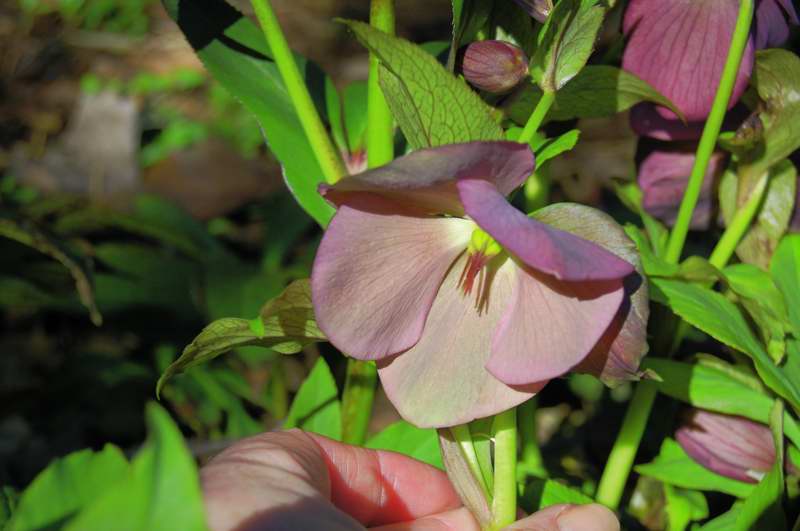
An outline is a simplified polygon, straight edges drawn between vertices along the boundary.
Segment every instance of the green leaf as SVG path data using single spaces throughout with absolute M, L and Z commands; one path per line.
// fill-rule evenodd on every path
M 605 8 L 595 0 L 561 0 L 555 7 L 540 32 L 536 52 L 531 60 L 530 69 L 531 76 L 543 91 L 556 92 L 577 75 L 586 64 L 592 51 L 605 14 Z
M 699 528 L 699 531 L 730 531 L 736 528 L 736 524 L 740 514 L 742 503 L 737 501 L 730 510 L 704 524 L 703 526 Z
M 659 258 L 665 255 L 669 233 L 665 227 L 657 220 L 648 214 L 642 207 L 642 193 L 637 183 L 630 183 L 623 185 L 615 185 L 615 191 L 622 202 L 631 210 L 639 215 L 647 233 L 646 238 L 637 227 L 629 224 L 625 227 L 626 233 L 637 243 L 637 247 L 642 254 L 647 253 L 651 259 L 645 260 L 643 257 L 643 265 L 648 272 L 648 262 L 652 265 L 656 263 L 657 258 L 659 263 L 668 264 Z
M 785 304 L 788 311 L 788 315 L 796 337 L 800 337 L 800 235 L 789 235 L 783 238 L 772 258 L 770 266 L 770 272 L 785 300 Z
M 8 486 L 0 487 L 0 529 L 9 529 L 6 527 L 16 508 L 18 501 L 19 495 L 16 490 Z
M 453 16 L 453 31 L 448 60 L 448 70 L 453 70 L 457 53 L 462 44 L 473 40 L 477 33 L 486 23 L 492 10 L 493 4 L 492 0 L 452 0 Z
M 778 399 L 772 409 L 770 423 L 772 430 L 776 453 L 776 458 L 772 468 L 761 480 L 753 491 L 747 498 L 742 506 L 736 524 L 736 530 L 747 531 L 753 529 L 786 529 L 786 520 L 781 506 L 784 489 L 784 460 L 783 423 L 784 413 L 782 404 Z
M 169 15 L 178 25 L 212 76 L 257 118 L 271 150 L 282 164 L 287 185 L 303 208 L 323 227 L 332 217 L 334 210 L 317 192 L 317 186 L 323 182 L 323 175 L 303 130 L 271 53 L 260 31 L 252 22 L 223 0 L 207 0 L 201 3 L 193 0 L 163 0 Z M 322 89 L 323 83 L 318 71 L 300 57 L 296 57 L 299 69 L 304 74 L 308 85 Z
M 102 323 L 102 318 L 95 301 L 95 293 L 91 268 L 89 260 L 80 255 L 55 236 L 31 223 L 20 221 L 5 217 L 0 217 L 0 237 L 8 238 L 33 249 L 57 261 L 68 270 L 74 281 L 81 303 L 88 309 L 92 322 L 98 326 Z
M 124 480 L 128 472 L 129 465 L 121 451 L 115 446 L 107 445 L 99 452 L 84 450 L 73 453 L 52 463 L 36 477 L 29 487 L 22 493 L 18 506 L 8 527 L 8 531 L 28 531 L 59 528 L 82 509 L 115 485 Z
M 390 425 L 368 440 L 365 446 L 368 448 L 393 451 L 401 453 L 441 469 L 443 468 L 437 433 L 435 429 L 420 429 L 405 421 L 401 420 Z
M 777 367 L 751 331 L 736 305 L 717 292 L 705 287 L 674 280 L 652 278 L 651 285 L 668 304 L 674 312 L 690 324 L 721 342 L 749 355 L 754 361 L 757 371 L 766 384 L 783 397 L 790 401 L 794 407 L 800 409 L 800 395 L 795 382 L 789 380 L 783 372 Z
M 536 165 L 538 171 L 546 162 L 556 157 L 573 149 L 578 143 L 580 136 L 580 130 L 573 129 L 555 138 L 548 138 L 537 133 L 533 138 L 530 143 L 532 149 L 536 155 Z M 510 140 L 518 140 L 523 128 L 513 127 L 506 131 L 506 137 Z
M 666 501 L 666 511 L 668 523 L 668 531 L 684 531 L 690 522 L 704 519 L 708 517 L 709 511 L 708 505 L 703 493 L 697 491 L 684 489 L 665 484 L 664 489 Z
M 462 142 L 500 140 L 504 138 L 502 130 L 492 116 L 492 110 L 461 80 L 456 78 L 420 47 L 402 39 L 391 36 L 368 25 L 357 21 L 343 21 L 355 34 L 361 43 L 381 60 L 381 86 L 394 116 L 412 148 L 417 149 Z
M 641 102 L 651 102 L 668 108 L 679 116 L 683 115 L 672 102 L 650 85 L 633 74 L 615 67 L 600 65 L 588 65 L 557 92 L 555 101 L 547 116 L 548 120 L 563 121 L 578 118 L 597 118 L 611 116 L 624 111 Z M 542 90 L 533 84 L 528 84 L 509 99 L 504 109 L 510 119 L 519 124 L 525 123 L 542 96 Z
M 176 530 L 199 531 L 207 530 L 197 467 L 177 427 L 166 412 L 156 404 L 151 403 L 147 405 L 146 416 L 149 436 L 147 442 L 132 462 L 129 476 L 114 487 L 106 490 L 65 527 L 65 531 L 94 531 L 102 529 L 112 529 L 116 531 L 172 531 Z
M 301 386 L 293 401 L 283 427 L 285 429 L 298 428 L 320 434 L 336 440 L 341 440 L 342 432 L 341 406 L 338 397 L 338 390 L 332 374 L 324 358 L 320 357 L 312 370 Z
M 690 458 L 675 440 L 668 438 L 663 442 L 658 456 L 650 463 L 636 466 L 635 470 L 640 474 L 658 479 L 664 483 L 687 489 L 723 492 L 738 497 L 747 497 L 754 489 L 753 485 L 719 475 L 705 468 Z
M 593 503 L 592 498 L 573 488 L 558 481 L 547 479 L 537 479 L 527 485 L 523 497 L 524 501 L 534 510 L 540 510 L 554 505 L 563 504 L 588 504 Z
M 663 380 L 655 383 L 660 392 L 701 409 L 722 413 L 741 416 L 765 424 L 769 423 L 770 413 L 773 406 L 773 399 L 759 390 L 760 383 L 751 376 L 740 372 L 735 368 L 719 360 L 712 366 L 702 361 L 692 364 L 657 358 L 646 358 L 643 362 L 643 367 L 654 370 Z M 791 415 L 786 413 L 785 428 L 786 435 L 796 444 L 800 444 L 800 430 Z
M 205 363 L 218 356 L 238 347 L 247 346 L 258 346 L 272 349 L 283 354 L 289 354 L 298 352 L 311 343 L 326 340 L 315 321 L 308 280 L 298 280 L 289 285 L 282 294 L 266 304 L 262 309 L 259 317 L 252 320 L 236 318 L 226 318 L 215 321 L 206 327 L 184 350 L 180 357 L 167 368 L 157 382 L 157 395 L 170 377 L 194 366 Z

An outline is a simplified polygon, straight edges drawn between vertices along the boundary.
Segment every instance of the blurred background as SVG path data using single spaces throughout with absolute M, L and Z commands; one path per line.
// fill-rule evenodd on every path
M 255 120 L 206 74 L 195 55 L 157 0 L 5 0 L 0 5 L 0 483 L 23 488 L 52 458 L 111 441 L 132 454 L 144 440 L 143 404 L 155 398 L 155 382 L 164 369 L 209 321 L 223 317 L 252 317 L 292 279 L 307 277 L 321 232 L 284 189 L 279 167 L 266 148 Z M 345 360 L 325 345 L 288 358 L 262 349 L 241 349 L 169 381 L 161 399 L 180 423 L 194 454 L 202 460 L 232 440 L 279 426 L 294 393 L 318 356 L 325 356 L 341 386 Z M 550 384 L 540 401 L 538 429 L 548 464 L 579 485 L 599 474 L 617 429 L 630 386 L 608 391 L 592 377 L 577 376 Z M 337 16 L 367 20 L 366 0 L 274 0 L 292 47 L 322 66 L 341 88 L 367 76 L 367 54 L 332 18 Z M 605 153 L 608 173 L 630 173 L 636 144 L 622 117 L 614 127 L 599 123 L 596 138 L 565 163 L 573 198 L 591 201 L 600 186 L 577 180 L 579 168 Z M 398 33 L 417 42 L 450 39 L 450 4 L 448 0 L 401 0 Z M 399 418 L 386 400 L 378 397 L 372 432 Z M 602 407 L 604 419 L 593 417 Z

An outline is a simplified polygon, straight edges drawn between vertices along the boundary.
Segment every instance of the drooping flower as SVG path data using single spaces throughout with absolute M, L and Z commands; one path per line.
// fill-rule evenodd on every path
M 449 426 L 498 413 L 528 399 L 548 381 L 577 367 L 595 350 L 592 368 L 601 375 L 606 366 L 616 375 L 621 367 L 632 366 L 631 378 L 646 347 L 644 334 L 633 338 L 644 314 L 631 310 L 631 279 L 637 277 L 633 247 L 616 223 L 604 214 L 581 205 L 554 205 L 530 217 L 513 208 L 504 197 L 524 182 L 534 169 L 534 156 L 525 145 L 507 142 L 477 142 L 416 151 L 385 166 L 344 180 L 321 191 L 338 209 L 320 245 L 312 273 L 312 297 L 319 326 L 338 349 L 358 359 L 377 361 L 384 390 L 403 417 L 419 426 Z M 566 219 L 566 224 L 580 220 L 580 236 L 547 224 Z
M 693 145 L 691 149 L 657 149 L 646 156 L 639 167 L 638 182 L 643 194 L 642 206 L 646 212 L 670 226 L 675 222 L 695 159 L 695 151 Z M 705 229 L 709 227 L 712 218 L 713 208 L 714 186 L 725 167 L 725 155 L 721 152 L 714 152 L 705 175 L 700 196 L 691 220 L 691 229 Z
M 682 426 L 676 431 L 675 438 L 687 454 L 695 461 L 718 474 L 745 482 L 756 483 L 772 468 L 776 456 L 772 433 L 767 426 L 742 417 L 717 413 L 699 409 L 692 409 Z M 787 470 L 794 471 L 794 466 L 787 461 Z
M 522 49 L 510 43 L 498 40 L 475 41 L 467 46 L 464 56 L 462 69 L 464 76 L 469 83 L 482 90 L 496 94 L 501 94 L 509 91 L 515 87 L 524 79 L 528 72 L 528 59 Z
M 535 19 L 540 23 L 544 23 L 553 9 L 553 0 L 514 0 Z
M 723 70 L 739 11 L 739 0 L 631 0 L 624 18 L 624 32 L 629 38 L 623 57 L 623 68 L 647 81 L 668 98 L 683 112 L 692 129 L 698 129 L 697 123 L 705 120 L 709 113 Z M 759 0 L 752 35 L 748 42 L 728 108 L 736 104 L 747 86 L 754 64 L 755 48 L 780 45 L 789 35 L 788 21 L 798 24 L 797 13 L 790 0 Z M 687 138 L 680 133 L 681 122 L 670 110 L 649 104 L 643 104 L 631 114 L 633 129 L 649 136 L 648 130 L 655 127 L 655 136 L 664 139 L 664 129 L 671 135 L 670 139 Z

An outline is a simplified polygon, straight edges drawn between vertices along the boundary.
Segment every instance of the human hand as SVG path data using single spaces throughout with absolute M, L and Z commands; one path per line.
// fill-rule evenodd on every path
M 267 433 L 249 438 L 235 444 L 217 456 L 200 471 L 209 524 L 213 531 L 268 531 L 287 530 L 362 531 L 366 528 L 387 531 L 437 530 L 478 531 L 478 525 L 467 509 L 463 507 L 445 472 L 398 453 L 363 449 L 297 430 Z M 507 529 L 538 531 L 618 531 L 620 525 L 611 511 L 599 505 L 574 506 L 560 505 L 548 508 L 515 523 Z

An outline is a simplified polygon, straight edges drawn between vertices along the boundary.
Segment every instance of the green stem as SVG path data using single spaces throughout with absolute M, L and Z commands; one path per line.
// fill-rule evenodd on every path
M 675 224 L 669 238 L 665 259 L 672 264 L 680 260 L 694 210 L 698 200 L 707 168 L 718 138 L 749 35 L 754 9 L 754 0 L 742 0 L 731 43 L 721 79 L 715 97 L 712 108 L 701 137 L 694 164 Z M 639 382 L 631 400 L 620 431 L 610 454 L 598 487 L 597 500 L 611 508 L 616 508 L 619 504 L 656 397 L 657 389 L 655 382 Z M 732 237 L 726 239 L 725 248 L 718 253 L 716 260 L 721 260 L 733 244 Z M 677 349 L 679 342 L 673 343 L 673 349 Z
M 733 255 L 737 246 L 749 228 L 759 210 L 767 188 L 769 174 L 765 173 L 759 180 L 745 204 L 739 208 L 712 252 L 709 262 L 716 267 L 720 268 L 724 267 Z
M 367 150 L 368 166 L 372 168 L 386 164 L 394 158 L 394 132 L 393 119 L 379 83 L 379 72 L 380 62 L 375 54 L 370 54 L 369 76 L 368 83 L 368 107 Z M 371 0 L 370 22 L 373 27 L 390 34 L 395 34 L 395 24 L 394 0 Z
M 738 17 L 727 58 L 711 111 L 705 125 L 699 144 L 694 164 L 675 224 L 670 235 L 665 258 L 669 263 L 677 263 L 680 259 L 695 207 L 699 198 L 707 168 L 714 150 L 733 90 L 749 35 L 754 12 L 754 0 L 741 0 Z
M 638 384 L 632 397 L 621 428 L 607 462 L 597 490 L 596 501 L 612 509 L 616 509 L 619 504 L 642 437 L 657 393 L 657 387 L 654 382 L 644 381 Z
M 517 140 L 520 143 L 529 144 L 540 127 L 553 104 L 555 100 L 555 92 L 544 91 L 532 114 L 529 118 L 520 136 Z
M 377 370 L 374 362 L 361 361 L 348 358 L 346 380 L 342 400 L 342 429 L 343 441 L 350 444 L 361 445 L 366 441 L 368 427 L 372 411 L 377 380 Z
M 286 386 L 286 382 L 283 358 L 278 356 L 271 364 L 272 371 L 269 383 L 270 397 L 270 402 L 273 416 L 277 419 L 282 419 L 286 417 L 288 410 L 288 391 Z
M 328 183 L 334 183 L 347 174 L 343 164 L 321 120 L 283 32 L 269 0 L 250 0 L 253 7 L 295 110 L 325 178 Z
M 516 520 L 517 508 L 517 489 L 516 476 L 517 454 L 517 434 L 516 407 L 495 416 L 493 424 L 494 444 L 494 489 L 492 501 L 492 510 L 493 520 L 490 529 L 499 530 L 511 524 Z
M 547 477 L 547 472 L 543 460 L 536 433 L 536 420 L 535 416 L 537 407 L 537 399 L 534 397 L 518 407 L 519 422 L 518 422 L 521 444 L 521 455 L 520 466 L 518 472 L 518 480 L 522 482 L 527 475 L 543 478 Z
M 465 459 L 474 477 L 479 483 L 487 499 L 491 499 L 492 494 L 485 480 L 474 445 L 470 429 L 468 424 L 464 424 L 451 427 L 450 430 L 454 439 L 458 444 Z

